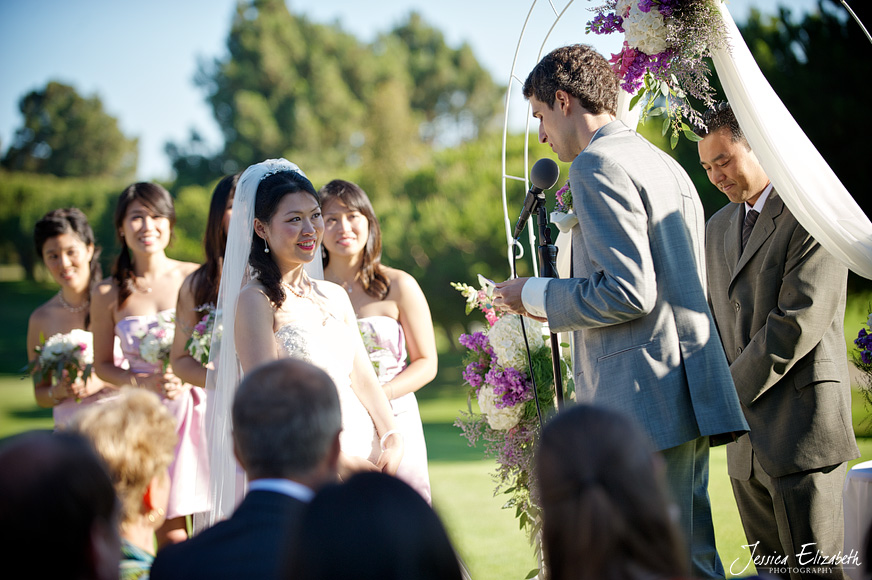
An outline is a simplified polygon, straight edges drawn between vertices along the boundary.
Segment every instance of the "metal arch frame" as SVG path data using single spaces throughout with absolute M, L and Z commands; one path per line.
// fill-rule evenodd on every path
M 529 143 L 531 106 L 528 102 L 526 106 L 527 111 L 524 134 L 524 171 L 523 176 L 508 174 L 506 156 L 509 116 L 513 81 L 523 86 L 524 81 L 517 76 L 516 71 L 521 46 L 532 14 L 539 0 L 533 0 L 524 22 L 515 50 L 505 98 L 505 110 L 502 143 L 502 163 L 501 192 L 507 248 L 507 256 L 510 272 L 513 268 L 513 253 L 516 247 L 518 252 L 517 259 L 524 258 L 524 246 L 519 242 L 514 240 L 511 235 L 513 226 L 508 213 L 507 194 L 507 180 L 523 181 L 525 190 L 529 189 Z M 545 45 L 554 29 L 569 7 L 573 4 L 574 0 L 569 0 L 561 11 L 555 7 L 554 0 L 547 0 L 554 15 L 554 19 L 539 47 L 537 62 L 541 59 Z M 528 227 L 527 232 L 534 275 L 538 276 L 538 267 L 536 253 L 536 241 L 532 226 Z

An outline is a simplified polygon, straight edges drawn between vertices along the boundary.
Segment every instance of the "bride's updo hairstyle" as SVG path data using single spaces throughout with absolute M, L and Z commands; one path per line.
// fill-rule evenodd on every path
M 382 243 L 380 225 L 369 198 L 362 188 L 356 184 L 351 182 L 337 179 L 330 182 L 320 189 L 322 207 L 334 200 L 341 202 L 351 211 L 356 211 L 363 215 L 368 221 L 368 238 L 363 253 L 359 274 L 359 278 L 365 292 L 369 295 L 379 300 L 384 300 L 390 289 L 390 281 L 382 271 L 381 262 Z M 323 264 L 325 268 L 329 263 L 330 257 L 326 247 L 322 245 L 323 253 Z
M 118 288 L 118 307 L 121 308 L 128 297 L 132 294 L 135 282 L 132 257 L 125 239 L 122 234 L 124 221 L 128 208 L 134 201 L 138 201 L 156 217 L 163 217 L 169 220 L 171 231 L 175 224 L 176 218 L 172 197 L 167 190 L 158 184 L 147 182 L 140 182 L 129 186 L 122 193 L 118 201 L 114 216 L 114 223 L 117 240 L 121 246 L 121 250 L 116 262 L 113 273 L 113 278 Z
M 264 224 L 269 222 L 277 210 L 279 204 L 286 195 L 301 192 L 309 194 L 321 205 L 318 194 L 310 181 L 298 171 L 283 171 L 267 176 L 259 183 L 256 194 L 254 208 L 254 217 Z M 266 243 L 256 232 L 252 232 L 251 248 L 248 261 L 256 276 L 264 287 L 265 294 L 278 309 L 285 300 L 285 294 L 281 287 L 281 272 L 269 253 L 265 253 Z

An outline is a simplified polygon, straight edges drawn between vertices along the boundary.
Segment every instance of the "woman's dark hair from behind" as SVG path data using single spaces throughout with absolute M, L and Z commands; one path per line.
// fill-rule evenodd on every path
M 93 289 L 102 278 L 102 269 L 99 262 L 101 250 L 95 243 L 95 237 L 92 229 L 85 214 L 76 207 L 53 210 L 49 212 L 36 223 L 34 229 L 34 243 L 37 254 L 42 260 L 44 244 L 50 239 L 63 234 L 72 234 L 78 237 L 85 245 L 94 247 L 94 253 L 89 264 L 90 270 L 90 281 L 89 286 Z M 85 327 L 89 327 L 90 319 L 90 309 L 88 308 L 85 319 Z
M 118 288 L 118 307 L 121 308 L 128 297 L 132 294 L 135 283 L 135 276 L 132 257 L 126 241 L 122 235 L 124 218 L 130 205 L 135 201 L 139 202 L 149 210 L 156 217 L 164 217 L 168 219 L 172 229 L 176 220 L 175 211 L 172 198 L 168 191 L 160 185 L 148 182 L 140 182 L 131 185 L 123 191 L 118 201 L 114 216 L 114 223 L 116 234 L 116 238 L 120 245 L 121 249 L 114 268 L 113 278 Z
M 219 181 L 214 190 L 212 195 L 204 239 L 205 261 L 192 275 L 192 284 L 194 303 L 196 307 L 208 304 L 217 304 L 219 283 L 221 274 L 221 261 L 224 255 L 227 239 L 227 233 L 224 228 L 223 219 L 228 200 L 233 198 L 240 174 L 226 176 Z
M 312 196 L 320 206 L 320 199 L 313 185 L 307 178 L 297 171 L 283 171 L 268 176 L 261 180 L 257 189 L 254 207 L 254 217 L 264 224 L 268 223 L 274 215 L 282 199 L 289 194 L 303 192 Z M 277 308 L 281 306 L 285 298 L 281 285 L 281 272 L 269 253 L 265 253 L 266 243 L 257 233 L 253 231 L 249 260 L 249 264 L 264 287 L 265 294 Z
M 382 473 L 371 472 L 354 475 L 347 483 L 329 486 L 319 492 L 305 512 L 296 545 L 289 560 L 285 577 L 306 580 L 327 580 L 353 578 L 357 580 L 459 580 L 461 576 L 458 560 L 445 530 L 437 515 L 421 496 L 403 481 Z
M 341 201 L 350 211 L 358 211 L 367 219 L 369 226 L 369 233 L 362 257 L 359 275 L 362 286 L 367 294 L 380 300 L 384 300 L 390 289 L 390 281 L 382 270 L 381 264 L 382 242 L 380 225 L 370 200 L 362 188 L 356 184 L 351 182 L 337 179 L 330 182 L 321 188 L 319 192 L 322 203 L 325 207 L 331 200 Z M 325 267 L 329 264 L 329 252 L 324 248 L 324 258 L 323 263 Z
M 80 435 L 64 432 L 52 433 L 41 431 L 33 431 L 13 437 L 0 446 L 0 527 L 0 544 L 9 558 L 4 558 L 4 570 L 30 570 L 30 577 L 96 578 L 98 570 L 106 567 L 107 562 L 96 561 L 100 556 L 114 559 L 116 577 L 119 554 L 95 553 L 93 543 L 95 526 L 114 536 L 118 546 L 119 504 L 108 470 L 89 442 Z M 37 539 L 55 537 L 48 558 L 45 543 Z
M 670 516 L 665 482 L 646 436 L 629 420 L 615 412 L 587 405 L 578 405 L 561 413 L 545 426 L 537 452 L 535 472 L 543 511 L 543 541 L 548 579 L 553 580 L 628 580 L 645 575 L 671 578 L 684 576 L 687 571 L 680 536 Z

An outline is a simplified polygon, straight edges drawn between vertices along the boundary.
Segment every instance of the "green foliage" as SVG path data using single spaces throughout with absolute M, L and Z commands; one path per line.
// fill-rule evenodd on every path
M 56 175 L 60 177 L 75 177 L 98 176 L 131 179 L 136 171 L 138 152 L 138 139 L 127 139 L 118 126 L 118 121 L 104 111 L 102 103 L 96 96 L 86 98 L 79 95 L 73 87 L 51 80 L 44 89 L 30 92 L 20 100 L 19 107 L 25 122 L 16 133 L 15 139 L 2 161 L 3 167 L 13 170 Z
M 112 223 L 112 215 L 115 199 L 127 184 L 111 178 L 88 179 L 72 178 L 63 179 L 54 176 L 22 173 L 12 173 L 0 170 L 0 228 L 4 233 L 0 246 L 0 263 L 19 263 L 24 267 L 27 277 L 33 279 L 35 266 L 41 258 L 36 253 L 33 242 L 33 229 L 36 222 L 48 211 L 64 207 L 78 207 L 87 215 L 100 245 L 104 247 L 103 262 L 106 271 L 106 252 L 114 245 L 114 229 Z
M 64 207 L 77 207 L 85 213 L 94 231 L 98 246 L 102 247 L 101 263 L 104 275 L 108 275 L 119 248 L 115 239 L 113 217 L 117 198 L 130 182 L 109 178 L 60 178 L 49 175 L 10 172 L 0 169 L 0 228 L 4 232 L 0 244 L 0 264 L 21 264 L 28 279 L 34 279 L 36 266 L 42 258 L 36 254 L 33 242 L 33 229 L 36 222 L 48 211 Z M 168 251 L 170 257 L 191 261 L 201 261 L 203 254 L 202 244 L 212 187 L 191 186 L 183 189 L 175 201 L 177 221 L 174 231 L 174 239 Z
M 455 50 L 447 46 L 441 33 L 429 26 L 415 13 L 393 30 L 381 35 L 371 44 L 363 43 L 337 26 L 315 25 L 304 16 L 291 14 L 283 0 L 254 0 L 239 3 L 227 42 L 228 56 L 201 65 L 196 81 L 205 91 L 226 141 L 222 152 L 210 156 L 195 133 L 188 144 L 167 144 L 167 151 L 183 184 L 197 183 L 191 176 L 202 176 L 205 167 L 228 174 L 266 158 L 284 156 L 305 167 L 363 167 L 370 186 L 393 187 L 400 183 L 405 169 L 419 166 L 424 145 L 445 145 L 475 138 L 494 124 L 503 93 L 474 57 L 466 44 Z

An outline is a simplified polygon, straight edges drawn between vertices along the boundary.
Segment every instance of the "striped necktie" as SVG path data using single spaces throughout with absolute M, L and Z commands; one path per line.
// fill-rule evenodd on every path
M 747 211 L 744 220 L 742 234 L 742 250 L 743 252 L 759 215 L 758 211 L 752 209 Z

